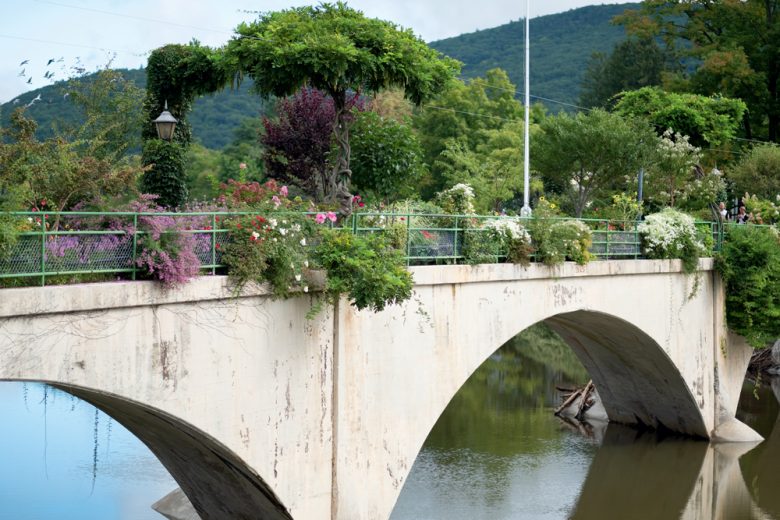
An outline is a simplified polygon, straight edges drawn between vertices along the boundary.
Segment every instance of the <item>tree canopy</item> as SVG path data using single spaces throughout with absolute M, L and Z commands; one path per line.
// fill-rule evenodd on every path
M 629 117 L 641 117 L 651 122 L 661 135 L 668 129 L 689 137 L 692 144 L 699 146 L 718 146 L 726 143 L 735 137 L 740 127 L 743 115 L 746 109 L 745 103 L 740 100 L 717 96 L 709 97 L 695 94 L 667 92 L 655 87 L 647 87 L 621 94 L 615 108 L 616 113 Z
M 571 212 L 580 217 L 591 201 L 612 189 L 624 190 L 628 187 L 626 179 L 635 179 L 639 169 L 648 165 L 655 151 L 657 139 L 651 126 L 641 120 L 625 119 L 618 115 L 599 109 L 595 109 L 589 112 L 570 116 L 564 113 L 547 119 L 540 124 L 542 132 L 532 144 L 533 167 L 542 174 L 546 187 L 552 191 L 559 193 Z
M 645 0 L 638 10 L 632 10 L 617 18 L 630 32 L 641 35 L 662 37 L 668 50 L 676 51 L 681 60 L 691 56 L 701 63 L 690 73 L 683 72 L 687 89 L 706 95 L 720 94 L 744 100 L 750 108 L 746 129 L 748 139 L 754 134 L 776 141 L 780 138 L 780 6 L 780 0 L 704 1 L 676 0 Z
M 255 88 L 264 95 L 284 96 L 293 94 L 303 86 L 310 86 L 326 92 L 333 98 L 336 111 L 334 129 L 334 137 L 339 148 L 326 189 L 327 198 L 348 205 L 351 198 L 348 188 L 351 174 L 349 163 L 350 151 L 349 143 L 348 92 L 373 92 L 394 86 L 403 88 L 406 96 L 417 105 L 435 94 L 459 71 L 459 64 L 429 47 L 409 30 L 404 30 L 389 22 L 365 17 L 363 13 L 340 3 L 294 8 L 262 14 L 257 22 L 240 24 L 236 30 L 237 36 L 227 45 L 226 56 L 230 67 L 248 75 L 255 81 Z

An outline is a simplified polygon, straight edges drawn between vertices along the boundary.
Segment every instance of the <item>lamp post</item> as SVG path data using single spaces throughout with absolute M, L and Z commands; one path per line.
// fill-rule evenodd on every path
M 524 114 L 525 118 L 524 133 L 524 203 L 521 209 L 521 216 L 526 217 L 531 217 L 532 211 L 529 203 L 530 177 L 530 156 L 529 137 L 530 131 L 529 127 L 530 123 L 530 41 L 529 32 L 530 0 L 526 0 L 525 35 L 525 91 Z
M 170 141 L 173 137 L 175 127 L 178 121 L 168 110 L 166 99 L 164 107 L 164 111 L 152 122 L 155 124 L 158 135 L 159 138 L 166 141 Z

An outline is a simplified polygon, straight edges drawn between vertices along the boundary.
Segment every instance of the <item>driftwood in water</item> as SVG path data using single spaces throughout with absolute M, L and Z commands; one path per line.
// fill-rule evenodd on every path
M 560 416 L 566 410 L 574 404 L 579 397 L 580 399 L 576 413 L 572 414 L 575 419 L 582 421 L 584 417 L 584 413 L 594 404 L 593 393 L 595 389 L 592 380 L 587 383 L 585 387 L 580 389 L 572 389 L 558 388 L 562 391 L 572 391 L 568 395 L 564 395 L 564 401 L 554 412 L 555 416 Z

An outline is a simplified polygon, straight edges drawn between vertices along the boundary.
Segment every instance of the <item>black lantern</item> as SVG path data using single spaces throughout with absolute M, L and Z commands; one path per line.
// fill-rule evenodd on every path
M 155 124 L 159 138 L 163 140 L 169 141 L 172 139 L 177 121 L 168 110 L 166 99 L 164 110 L 153 122 Z

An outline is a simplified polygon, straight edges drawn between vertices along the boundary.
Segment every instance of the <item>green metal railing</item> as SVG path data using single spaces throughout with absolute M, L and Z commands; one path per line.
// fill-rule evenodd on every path
M 203 272 L 215 274 L 223 267 L 221 248 L 229 241 L 228 232 L 222 225 L 224 219 L 242 214 L 223 212 L 173 213 L 91 212 L 17 212 L 8 214 L 17 219 L 23 230 L 11 252 L 0 260 L 0 281 L 14 278 L 37 279 L 42 286 L 52 277 L 59 276 L 100 274 L 127 277 L 134 280 L 138 276 L 139 242 L 147 233 L 149 219 L 167 218 L 178 222 L 178 232 L 194 234 L 197 254 Z M 362 212 L 353 214 L 341 222 L 341 227 L 354 233 L 399 232 L 405 241 L 404 250 L 409 265 L 462 262 L 465 233 L 479 232 L 480 223 L 489 220 L 514 217 L 406 213 L 378 213 Z M 594 219 L 579 219 L 591 228 L 593 238 L 591 252 L 596 259 L 642 259 L 638 222 L 618 222 Z M 699 222 L 696 226 L 709 228 L 716 250 L 721 247 L 724 227 L 719 222 Z M 562 218 L 550 220 L 574 220 Z

